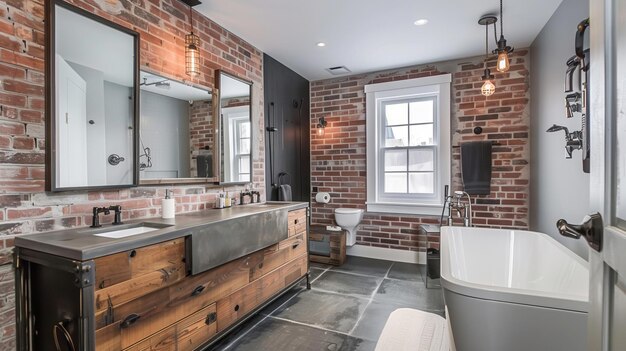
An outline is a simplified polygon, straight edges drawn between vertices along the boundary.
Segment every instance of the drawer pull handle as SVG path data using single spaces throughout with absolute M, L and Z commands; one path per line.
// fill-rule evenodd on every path
M 202 285 L 197 287 L 192 291 L 191 296 L 195 296 L 201 293 L 205 288 L 206 287 Z
M 240 307 L 238 304 L 234 307 L 234 311 L 236 312 L 239 311 Z
M 139 320 L 141 316 L 137 314 L 132 314 L 128 316 L 121 322 L 120 327 L 122 329 L 129 327 L 135 323 Z
M 205 324 L 209 325 L 215 322 L 216 322 L 217 318 L 217 313 L 215 312 L 211 312 L 207 317 L 205 321 Z
M 137 253 L 136 250 L 132 250 L 129 255 L 131 258 L 135 257 Z
M 292 249 L 296 250 L 295 249 L 302 243 L 300 242 L 298 242 L 292 245 Z
M 294 224 L 298 224 L 299 223 L 299 219 L 295 219 Z

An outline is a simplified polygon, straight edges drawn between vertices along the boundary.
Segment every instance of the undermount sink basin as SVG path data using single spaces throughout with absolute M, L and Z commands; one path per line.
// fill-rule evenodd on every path
M 98 233 L 92 235 L 96 236 L 115 239 L 127 237 L 146 233 L 162 229 L 170 225 L 166 225 L 147 223 L 141 223 L 133 226 L 115 230 L 111 230 L 99 233 Z

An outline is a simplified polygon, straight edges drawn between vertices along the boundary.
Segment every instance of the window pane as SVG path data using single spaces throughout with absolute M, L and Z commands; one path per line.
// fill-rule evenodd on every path
M 244 139 L 240 139 L 239 152 L 241 154 L 250 154 L 250 139 L 248 138 Z
M 404 146 L 408 146 L 408 126 L 401 126 L 397 127 L 387 127 L 385 137 L 385 147 Z
M 434 194 L 434 173 L 429 172 L 427 173 L 409 173 L 409 192 L 415 194 Z
M 385 150 L 384 155 L 384 159 L 385 169 L 383 169 L 387 172 L 394 171 L 407 171 L 407 150 L 406 149 L 402 150 Z
M 420 150 L 409 150 L 409 171 L 434 171 L 434 150 L 430 149 L 424 149 Z
M 410 126 L 410 146 L 430 145 L 434 145 L 434 141 L 433 124 L 426 124 L 424 125 L 414 125 Z
M 433 121 L 434 108 L 433 107 L 433 100 L 425 100 L 421 101 L 418 101 L 410 103 L 410 124 L 419 123 L 432 123 Z
M 249 156 L 241 156 L 239 159 L 239 173 L 250 173 L 250 160 Z
M 407 193 L 407 173 L 385 173 L 384 178 L 385 176 L 384 183 L 384 193 Z
M 391 126 L 391 125 L 408 124 L 408 103 L 401 103 L 397 104 L 385 104 L 385 119 L 386 125 Z
M 239 124 L 240 130 L 240 137 L 243 138 L 249 138 L 250 136 L 250 122 L 243 122 Z

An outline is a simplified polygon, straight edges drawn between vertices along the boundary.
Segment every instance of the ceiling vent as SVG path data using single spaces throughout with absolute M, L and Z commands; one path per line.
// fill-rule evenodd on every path
M 334 67 L 331 67 L 326 69 L 330 74 L 335 75 L 341 75 L 351 73 L 351 71 L 347 68 L 344 66 L 338 66 Z

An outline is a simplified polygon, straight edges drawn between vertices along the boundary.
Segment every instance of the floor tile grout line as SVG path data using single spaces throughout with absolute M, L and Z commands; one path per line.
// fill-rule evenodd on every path
M 287 300 L 274 309 L 268 314 L 265 315 L 260 321 L 255 324 L 241 335 L 234 340 L 230 343 L 223 349 L 224 351 L 229 349 L 237 342 L 242 338 L 244 337 L 253 330 L 261 323 L 271 316 L 271 315 L 290 301 L 302 291 L 303 290 L 300 290 L 287 299 Z
M 328 290 L 320 288 L 314 287 L 312 287 L 312 290 L 319 292 L 336 295 L 341 296 L 346 296 L 355 298 L 363 300 L 367 300 L 370 298 L 365 295 L 360 295 L 335 291 Z
M 348 334 L 348 333 L 323 327 L 318 325 L 313 325 L 281 317 L 275 316 L 267 316 L 270 318 L 282 321 L 289 322 L 295 324 L 309 327 L 328 332 L 336 333 L 341 334 L 347 336 L 352 336 Z
M 356 329 L 365 314 L 367 308 L 371 305 L 374 300 L 375 295 L 377 294 L 385 279 L 386 279 L 394 264 L 392 263 L 389 267 L 384 277 L 380 281 L 379 283 L 370 296 L 369 300 L 363 311 L 350 331 L 348 335 L 352 335 L 353 333 Z

